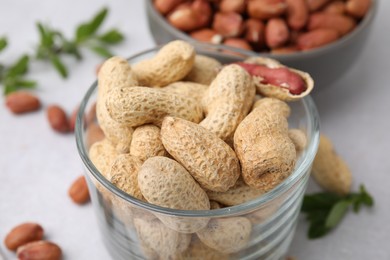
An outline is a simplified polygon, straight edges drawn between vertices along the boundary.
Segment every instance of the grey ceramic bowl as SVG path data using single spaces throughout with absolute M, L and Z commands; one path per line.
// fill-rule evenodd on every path
M 316 88 L 323 88 L 333 83 L 343 76 L 354 63 L 358 62 L 358 58 L 360 54 L 365 46 L 370 33 L 377 10 L 378 4 L 378 0 L 372 0 L 372 5 L 370 10 L 364 18 L 352 32 L 333 43 L 317 49 L 289 54 L 256 53 L 244 50 L 239 50 L 249 56 L 258 55 L 273 58 L 288 66 L 310 73 L 314 80 Z M 190 42 L 195 40 L 188 35 L 170 25 L 166 20 L 153 6 L 153 0 L 147 0 L 145 6 L 150 30 L 154 39 L 157 44 L 162 44 L 175 39 L 182 39 Z

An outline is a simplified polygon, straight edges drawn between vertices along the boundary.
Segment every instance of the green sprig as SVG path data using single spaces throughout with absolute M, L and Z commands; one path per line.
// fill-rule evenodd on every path
M 74 34 L 74 38 L 70 40 L 65 37 L 59 30 L 54 29 L 49 26 L 39 22 L 37 23 L 37 27 L 40 37 L 40 41 L 36 53 L 36 57 L 41 60 L 48 60 L 62 77 L 65 78 L 69 75 L 68 70 L 61 58 L 61 55 L 69 55 L 74 57 L 78 60 L 82 60 L 81 48 L 84 47 L 105 58 L 113 56 L 113 54 L 109 51 L 108 46 L 109 45 L 120 43 L 124 38 L 123 34 L 116 29 L 111 29 L 105 32 L 99 34 L 99 29 L 104 21 L 108 14 L 108 8 L 103 8 L 89 21 L 81 23 L 76 29 Z
M 4 65 L 5 64 L 0 64 L 0 82 L 4 87 L 3 92 L 5 95 L 17 90 L 28 88 L 33 88 L 36 86 L 36 82 L 25 78 L 25 75 L 28 71 L 29 63 L 30 59 L 28 55 L 22 55 L 17 61 L 12 64 L 8 66 Z M 0 52 L 4 50 L 7 46 L 7 39 L 3 36 L 0 40 Z
M 308 238 L 312 239 L 318 238 L 327 234 L 339 224 L 352 205 L 354 213 L 358 213 L 362 205 L 369 207 L 372 207 L 374 203 L 372 196 L 368 193 L 363 185 L 361 185 L 358 193 L 351 193 L 345 196 L 340 196 L 333 193 L 325 192 L 316 193 L 316 194 L 305 195 L 301 211 L 306 214 L 306 218 L 309 222 Z

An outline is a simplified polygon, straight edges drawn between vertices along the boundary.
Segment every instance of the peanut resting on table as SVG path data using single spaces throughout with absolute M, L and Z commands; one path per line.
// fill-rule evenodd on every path
M 118 188 L 135 198 L 158 206 L 179 210 L 208 210 L 221 207 L 238 205 L 261 196 L 279 184 L 290 175 L 294 168 L 298 151 L 302 152 L 306 145 L 304 132 L 299 129 L 289 132 L 287 117 L 290 113 L 290 107 L 276 95 L 272 97 L 254 96 L 257 94 L 267 95 L 250 69 L 253 62 L 222 65 L 215 59 L 197 54 L 191 45 L 182 41 L 175 41 L 163 46 L 154 58 L 131 65 L 116 56 L 105 62 L 99 74 L 97 109 L 99 123 L 105 135 L 105 139 L 93 144 L 90 149 L 90 156 L 97 169 Z M 227 259 L 228 254 L 238 252 L 246 247 L 252 231 L 252 219 L 244 217 L 216 218 L 188 218 L 171 216 L 156 212 L 144 218 L 137 208 L 126 207 L 126 202 L 112 199 L 117 208 L 115 212 L 125 225 L 135 228 L 144 252 L 149 258 L 190 259 L 209 252 Z M 275 72 L 272 68 L 262 68 L 261 75 L 274 85 L 278 76 L 289 78 L 287 84 L 280 83 L 276 88 L 288 86 L 294 89 L 298 86 L 299 94 L 282 91 L 296 96 L 283 100 L 296 100 L 308 94 L 313 87 L 312 80 L 308 74 L 288 68 L 275 61 L 267 60 L 281 68 Z

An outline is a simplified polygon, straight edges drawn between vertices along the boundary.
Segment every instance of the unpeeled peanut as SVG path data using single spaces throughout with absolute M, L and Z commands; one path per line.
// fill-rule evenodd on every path
M 111 142 L 106 139 L 103 139 L 103 140 L 96 142 L 90 147 L 89 152 L 89 157 L 92 162 L 97 169 L 106 179 L 110 180 L 111 178 L 110 171 L 111 173 L 111 166 L 118 154 L 117 150 L 112 146 Z
M 139 86 L 150 86 L 161 87 L 182 79 L 189 73 L 193 65 L 195 57 L 195 51 L 193 46 L 183 41 L 177 40 L 164 45 L 153 58 L 136 63 L 132 67 L 136 75 L 139 82 Z
M 185 78 L 182 80 L 189 81 L 190 81 L 201 84 L 208 85 L 214 80 L 218 73 L 222 65 L 219 61 L 211 57 L 206 56 L 197 54 L 195 57 L 195 60 L 192 68 Z
M 322 187 L 327 190 L 342 195 L 347 195 L 350 191 L 352 180 L 352 174 L 348 167 L 346 163 L 336 152 L 330 139 L 324 135 L 321 135 L 318 150 L 312 166 L 312 175 L 317 183 Z
M 202 242 L 206 245 L 220 252 L 227 253 L 234 253 L 239 251 L 243 249 L 247 244 L 249 240 L 252 229 L 251 222 L 247 218 L 241 217 L 233 217 L 229 218 L 217 218 L 210 220 L 206 227 L 203 229 L 198 231 L 197 235 Z
M 194 98 L 195 101 L 201 103 L 204 95 L 208 87 L 207 85 L 197 83 L 190 81 L 177 81 L 177 82 L 170 84 L 163 88 L 161 90 L 166 91 L 172 93 L 181 94 L 181 95 Z M 207 80 L 205 77 L 203 80 Z
M 133 135 L 130 147 L 130 154 L 138 158 L 143 162 L 149 158 L 155 156 L 166 156 L 167 153 L 162 143 L 160 133 L 160 128 L 154 125 L 149 124 L 143 125 L 136 128 Z
M 240 174 L 240 168 L 238 160 L 233 150 L 224 142 L 211 132 L 199 125 L 179 118 L 166 117 L 163 122 L 161 129 L 161 138 L 165 148 L 177 161 L 181 163 L 198 182 L 204 188 L 208 190 L 219 191 L 226 191 L 235 184 Z M 213 147 L 211 150 L 207 147 Z
M 112 57 L 104 62 L 99 71 L 98 78 L 98 95 L 96 107 L 96 114 L 99 125 L 105 136 L 115 147 L 119 153 L 128 153 L 133 129 L 128 125 L 119 123 L 112 119 L 109 115 L 105 105 L 107 92 L 114 88 L 126 86 L 130 87 L 138 84 L 138 81 L 127 60 L 119 57 Z
M 203 127 L 214 133 L 223 140 L 226 140 L 233 136 L 233 134 L 237 126 L 249 111 L 252 105 L 251 101 L 252 101 L 255 95 L 255 88 L 249 74 L 238 65 L 232 64 L 224 67 L 218 74 L 209 87 L 203 99 L 204 109 L 206 113 L 206 118 L 199 124 Z
M 196 103 L 193 98 L 174 93 L 172 93 L 158 89 L 143 87 L 118 87 L 113 89 L 107 94 L 106 105 L 109 115 L 119 123 L 134 127 L 150 123 L 160 125 L 164 117 L 169 116 L 175 116 L 198 123 L 203 117 L 203 112 L 200 104 Z
M 287 178 L 292 171 L 295 165 L 296 155 L 295 147 L 288 135 L 288 125 L 287 118 L 280 112 L 286 109 L 272 110 L 266 103 L 260 104 L 239 124 L 234 135 L 234 147 L 241 164 L 242 170 L 242 176 L 245 182 L 250 186 L 265 192 L 270 190 Z M 274 100 L 282 107 L 287 106 L 287 104 L 278 100 Z

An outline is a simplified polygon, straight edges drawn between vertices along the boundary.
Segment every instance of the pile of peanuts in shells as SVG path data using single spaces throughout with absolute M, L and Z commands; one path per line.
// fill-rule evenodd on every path
M 286 101 L 298 100 L 308 94 L 313 88 L 314 82 L 307 73 L 286 67 L 275 60 L 257 57 L 230 64 L 222 64 L 214 58 L 197 54 L 193 46 L 183 41 L 177 40 L 164 45 L 152 58 L 130 65 L 126 59 L 115 57 L 108 59 L 99 70 L 96 108 L 97 122 L 104 135 L 104 139 L 94 143 L 88 143 L 90 159 L 102 175 L 113 184 L 134 198 L 162 207 L 183 210 L 209 210 L 238 205 L 256 198 L 273 189 L 290 175 L 294 168 L 297 158 L 306 145 L 305 132 L 299 129 L 289 129 L 287 119 L 290 113 L 290 108 Z M 108 191 L 95 181 L 95 185 L 105 198 L 111 202 L 114 212 L 123 223 L 134 228 L 147 259 L 207 259 L 227 259 L 230 253 L 236 253 L 245 248 L 250 236 L 254 219 L 247 217 L 236 217 L 212 219 L 178 219 L 163 215 L 141 212 Z
M 104 62 L 98 72 L 98 86 L 97 101 L 85 115 L 86 143 L 91 161 L 103 176 L 114 185 L 136 199 L 167 208 L 183 210 L 211 210 L 238 205 L 254 199 L 273 189 L 290 175 L 299 156 L 306 147 L 306 133 L 300 129 L 289 129 L 287 120 L 290 113 L 288 102 L 301 99 L 312 91 L 314 83 L 309 74 L 287 67 L 272 59 L 256 57 L 230 64 L 222 64 L 214 58 L 196 54 L 194 47 L 182 40 L 169 43 L 162 47 L 154 57 L 131 65 L 123 58 L 113 57 Z M 138 211 L 108 191 L 97 182 L 92 180 L 105 199 L 112 203 L 114 212 L 123 223 L 135 229 L 144 254 L 149 259 L 229 259 L 229 255 L 244 249 L 249 241 L 253 225 L 262 221 L 275 212 L 279 205 L 269 205 L 261 213 L 237 217 L 185 221 L 161 215 Z M 60 246 L 44 239 L 44 228 L 38 223 L 25 222 L 15 227 L 7 234 L 4 243 L 8 250 L 16 251 L 18 259 L 28 259 L 33 254 L 41 259 L 61 259 L 62 253 Z M 325 189 L 340 194 L 347 194 L 350 190 L 352 177 L 347 165 L 336 153 L 330 140 L 321 135 L 319 151 L 313 165 L 312 177 Z M 15 115 L 38 110 L 41 106 L 38 98 L 27 92 L 15 92 L 6 96 L 6 105 Z M 69 119 L 61 107 L 54 105 L 47 107 L 47 118 L 52 129 L 65 134 L 73 129 L 77 108 Z M 84 204 L 90 200 L 85 176 L 81 176 L 70 186 L 69 195 L 76 204 Z
M 200 41 L 226 45 L 259 52 L 284 53 L 290 53 L 317 48 L 336 41 L 351 32 L 365 16 L 371 5 L 371 0 L 189 0 L 154 0 L 154 5 L 157 11 L 161 13 L 172 26 L 188 34 L 195 39 Z

